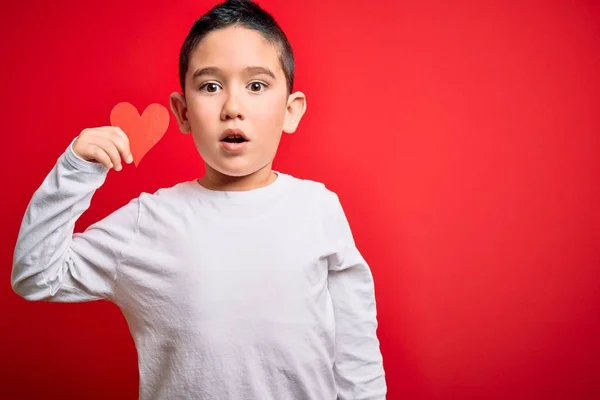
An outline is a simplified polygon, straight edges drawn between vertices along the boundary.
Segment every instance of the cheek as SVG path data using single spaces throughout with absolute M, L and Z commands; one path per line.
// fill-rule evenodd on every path
M 271 133 L 277 134 L 281 133 L 280 130 L 282 129 L 285 116 L 285 104 L 279 99 L 276 101 L 272 101 L 260 107 L 257 107 L 257 111 L 255 113 L 256 122 L 262 127 L 274 131 Z
M 206 125 L 212 120 L 219 117 L 220 113 L 220 109 L 218 104 L 214 101 L 209 101 L 212 99 L 204 98 L 193 99 L 195 100 L 188 103 L 188 118 L 192 126 L 202 126 Z

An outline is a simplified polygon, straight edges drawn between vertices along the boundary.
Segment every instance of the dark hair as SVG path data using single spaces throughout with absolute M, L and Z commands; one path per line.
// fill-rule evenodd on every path
M 292 91 L 294 80 L 294 57 L 292 48 L 285 34 L 271 15 L 251 0 L 227 0 L 215 6 L 197 20 L 191 28 L 181 48 L 179 58 L 179 74 L 181 89 L 185 94 L 185 81 L 191 55 L 195 49 L 207 34 L 213 31 L 231 26 L 239 26 L 257 31 L 270 42 L 278 47 L 281 65 L 286 78 L 288 94 Z

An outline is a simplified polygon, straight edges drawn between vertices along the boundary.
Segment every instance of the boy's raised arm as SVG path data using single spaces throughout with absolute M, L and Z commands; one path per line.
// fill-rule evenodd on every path
M 329 228 L 333 238 L 337 243 L 337 251 L 329 257 L 329 273 L 328 284 L 334 310 L 336 329 L 335 360 L 334 371 L 338 388 L 338 400 L 381 400 L 386 398 L 387 389 L 382 357 L 376 331 L 378 327 L 373 277 L 368 265 L 356 247 L 350 227 L 338 198 L 334 196 L 334 217 Z
M 111 298 L 118 264 L 124 249 L 131 241 L 134 235 L 139 211 L 136 199 L 90 227 L 83 233 L 74 234 L 75 223 L 82 213 L 88 209 L 93 195 L 106 179 L 108 168 L 101 163 L 87 161 L 77 156 L 72 143 L 62 155 L 34 194 L 26 210 L 20 229 L 14 253 L 11 283 L 14 291 L 27 300 L 42 300 L 60 302 L 77 302 Z

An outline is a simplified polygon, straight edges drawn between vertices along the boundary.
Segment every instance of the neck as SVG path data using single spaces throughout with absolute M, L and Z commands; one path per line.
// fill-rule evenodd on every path
M 231 176 L 223 174 L 213 169 L 207 165 L 205 174 L 198 181 L 198 183 L 207 189 L 218 191 L 246 191 L 264 187 L 274 182 L 277 177 L 275 173 L 272 170 L 271 164 L 269 164 L 250 175 L 242 176 Z

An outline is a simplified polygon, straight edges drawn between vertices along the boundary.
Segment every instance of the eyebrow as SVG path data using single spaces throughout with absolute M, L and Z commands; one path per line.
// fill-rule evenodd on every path
M 255 75 L 260 74 L 264 74 L 276 79 L 275 75 L 269 68 L 257 66 L 249 66 L 244 69 L 244 72 L 250 74 Z M 193 79 L 203 76 L 210 75 L 214 76 L 215 75 L 221 75 L 221 70 L 216 67 L 206 67 L 196 70 L 193 74 Z

